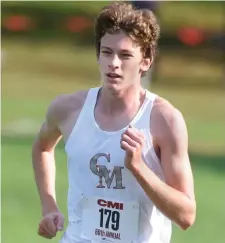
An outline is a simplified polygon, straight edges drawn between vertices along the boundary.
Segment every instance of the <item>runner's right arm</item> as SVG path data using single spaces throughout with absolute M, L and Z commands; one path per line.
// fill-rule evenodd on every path
M 54 151 L 57 144 L 61 140 L 62 135 L 59 129 L 58 119 L 59 115 L 58 106 L 60 98 L 56 98 L 51 104 L 48 109 L 47 113 L 46 118 L 37 136 L 32 149 L 32 158 L 34 174 L 37 187 L 41 203 L 43 216 L 49 213 L 58 211 L 56 200 L 55 187 L 55 170 L 56 172 L 55 164 Z

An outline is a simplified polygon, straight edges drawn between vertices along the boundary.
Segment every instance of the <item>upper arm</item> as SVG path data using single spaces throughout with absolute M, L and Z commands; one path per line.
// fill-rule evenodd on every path
M 169 104 L 165 104 L 160 107 L 157 117 L 158 121 L 158 131 L 156 131 L 156 142 L 160 149 L 160 157 L 162 169 L 165 177 L 166 183 L 172 187 L 186 194 L 189 198 L 194 200 L 194 185 L 192 172 L 188 152 L 188 137 L 186 125 L 183 117 L 181 113 Z
M 62 136 L 61 132 L 59 128 L 59 112 L 60 114 L 59 105 L 60 98 L 56 98 L 49 106 L 47 112 L 45 119 L 45 120 L 42 125 L 36 139 L 35 144 L 40 150 L 45 151 L 52 151 L 55 147 L 61 138 Z

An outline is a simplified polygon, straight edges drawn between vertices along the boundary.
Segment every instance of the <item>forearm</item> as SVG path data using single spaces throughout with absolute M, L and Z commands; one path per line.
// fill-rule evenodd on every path
M 35 145 L 32 152 L 33 169 L 34 171 L 35 179 L 37 187 L 41 202 L 43 215 L 47 213 L 52 212 L 58 210 L 56 202 L 55 185 L 55 163 L 54 154 L 53 152 L 41 151 L 41 149 L 37 146 L 39 145 Z
M 194 208 L 193 203 L 190 198 L 183 193 L 171 187 L 165 183 L 149 169 L 145 163 L 141 163 L 137 166 L 132 168 L 132 171 L 131 171 L 145 192 L 157 208 L 164 214 L 182 228 L 184 229 L 188 228 L 193 220 L 194 214 Z

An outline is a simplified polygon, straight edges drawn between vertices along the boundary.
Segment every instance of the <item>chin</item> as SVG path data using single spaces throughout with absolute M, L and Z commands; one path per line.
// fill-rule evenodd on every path
M 117 83 L 114 82 L 114 83 L 106 81 L 103 83 L 103 87 L 104 87 L 114 93 L 117 93 L 122 90 L 122 88 L 121 84 Z

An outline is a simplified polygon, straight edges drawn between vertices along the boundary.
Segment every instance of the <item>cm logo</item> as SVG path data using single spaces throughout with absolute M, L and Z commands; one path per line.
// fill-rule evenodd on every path
M 98 165 L 98 159 L 101 157 L 105 157 L 108 163 L 109 161 L 110 163 L 110 154 L 100 153 L 98 153 L 91 158 L 90 163 L 90 169 L 92 172 L 94 174 L 99 177 L 99 183 L 97 186 L 97 188 L 105 188 L 105 185 L 103 185 L 103 178 L 108 189 L 110 189 L 112 184 L 113 180 L 115 180 L 115 187 L 114 185 L 113 189 L 125 189 L 125 188 L 122 183 L 122 169 L 124 169 L 124 167 L 118 166 L 114 166 L 114 167 L 111 173 L 110 169 L 109 171 L 105 165 Z

